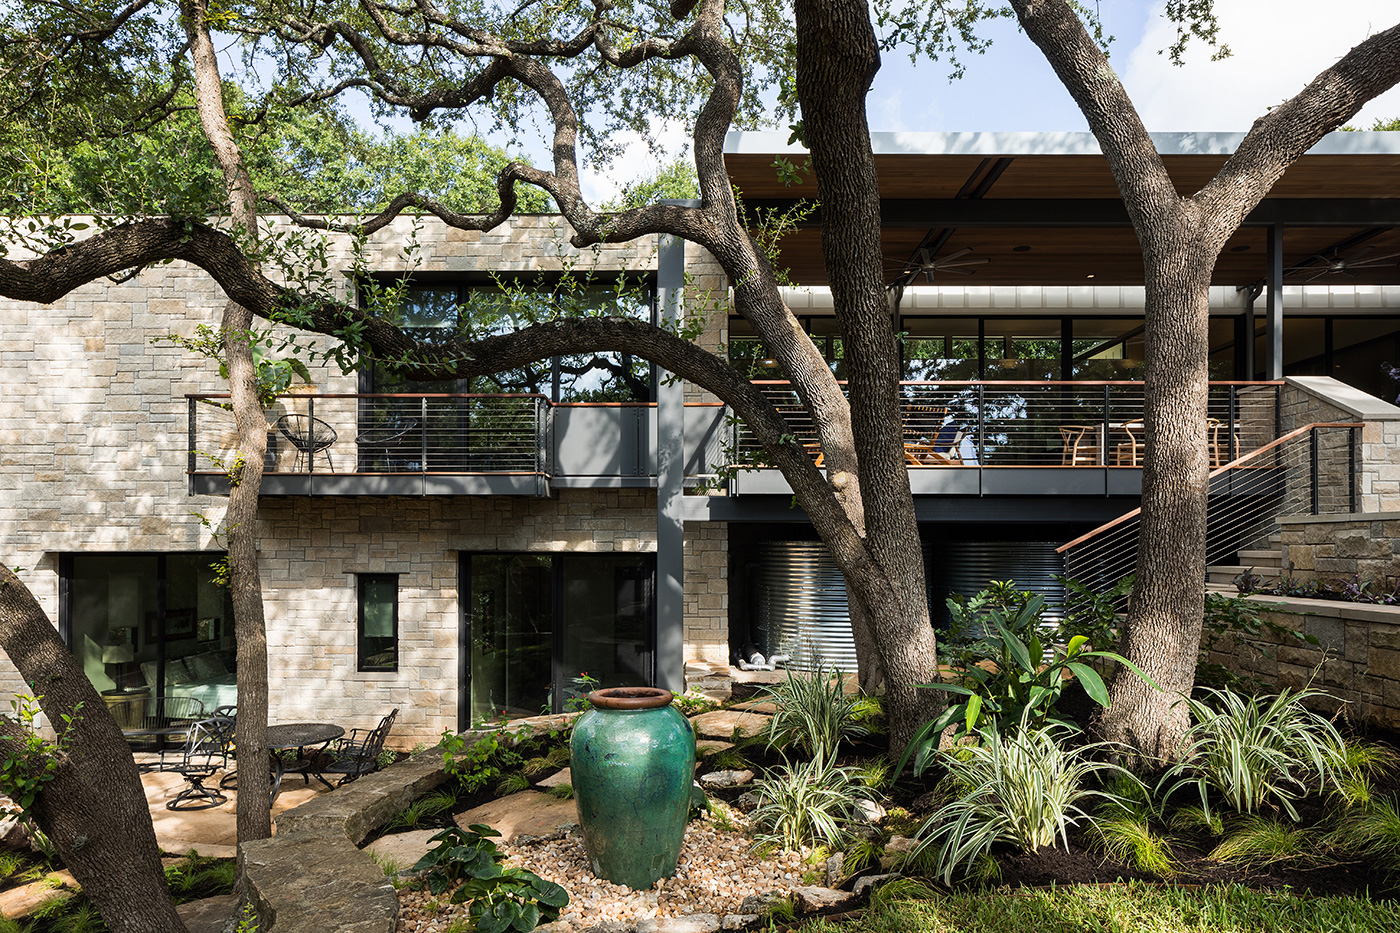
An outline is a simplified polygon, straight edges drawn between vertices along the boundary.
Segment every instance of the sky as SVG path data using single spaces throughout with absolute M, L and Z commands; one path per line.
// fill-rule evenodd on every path
M 1161 15 L 1166 0 L 1098 0 L 1100 13 L 1113 40 L 1109 58 L 1150 131 L 1247 131 L 1256 118 L 1303 88 L 1313 77 L 1371 34 L 1400 22 L 1400 4 L 1393 0 L 1215 0 L 1221 37 L 1234 54 L 1216 63 L 1201 43 L 1193 44 L 1182 67 L 1173 66 L 1162 50 L 1174 40 L 1174 27 Z M 985 54 L 965 57 L 966 75 L 950 83 L 947 66 L 936 62 L 911 63 L 906 55 L 887 53 L 868 97 L 869 122 L 873 131 L 1087 131 L 1087 124 L 1037 48 L 1007 19 L 983 26 L 994 42 Z M 586 198 L 608 197 L 623 182 L 655 171 L 656 159 L 637 141 L 606 175 L 589 171 L 581 177 Z M 1400 88 L 1373 100 L 1351 124 L 1366 129 L 1378 118 L 1400 117 Z M 685 140 L 678 127 L 658 128 L 671 151 L 678 153 Z

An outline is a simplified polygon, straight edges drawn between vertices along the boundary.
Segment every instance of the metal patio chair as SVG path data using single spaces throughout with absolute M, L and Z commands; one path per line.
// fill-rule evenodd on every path
M 372 730 L 353 729 L 344 737 L 334 742 L 311 763 L 310 771 L 324 782 L 326 774 L 341 775 L 336 787 L 341 786 L 378 769 L 378 758 L 398 713 L 396 707 Z
M 217 787 L 206 787 L 203 783 L 227 767 L 227 759 L 234 726 L 233 720 L 222 716 L 197 721 L 190 726 L 181 762 L 167 769 L 183 775 L 190 784 L 165 805 L 170 810 L 190 810 L 211 808 L 226 802 L 227 798 Z
M 303 463 L 310 469 L 314 455 L 319 452 L 325 457 L 331 472 L 336 472 L 328 450 L 337 439 L 337 433 L 331 425 L 321 419 L 299 414 L 287 414 L 280 417 L 275 423 L 278 430 L 298 451 L 293 469 L 299 469 Z

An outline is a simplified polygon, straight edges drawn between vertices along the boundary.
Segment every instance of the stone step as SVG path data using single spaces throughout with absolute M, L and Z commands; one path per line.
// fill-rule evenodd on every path
M 1237 552 L 1238 558 L 1243 565 L 1253 563 L 1259 566 L 1282 567 L 1283 553 L 1281 549 L 1243 549 Z

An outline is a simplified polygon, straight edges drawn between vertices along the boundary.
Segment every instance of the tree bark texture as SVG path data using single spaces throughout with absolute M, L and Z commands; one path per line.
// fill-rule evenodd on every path
M 235 624 L 238 700 L 238 745 L 245 751 L 239 771 L 239 791 L 236 807 L 237 838 L 240 843 L 271 837 L 271 775 L 261 759 L 267 736 L 269 695 L 266 632 L 257 547 L 257 517 L 266 448 L 267 420 L 260 401 L 251 338 L 254 315 L 248 308 L 231 299 L 226 305 L 220 330 L 238 438 L 235 460 L 230 466 L 230 493 L 224 521 L 229 569 L 229 586 Z M 256 194 L 238 146 L 229 127 L 216 56 L 206 23 L 206 0 L 184 0 L 182 11 L 194 74 L 196 103 L 204 135 L 213 149 L 224 176 L 232 220 L 248 243 L 257 243 Z
M 823 210 L 822 246 L 849 373 L 850 407 L 866 541 L 880 580 L 872 587 L 864 574 L 846 573 L 858 643 L 873 643 L 885 680 L 891 750 L 900 750 L 937 708 L 935 693 L 914 686 L 932 681 L 936 672 L 935 640 L 929 620 L 922 553 L 904 455 L 900 388 L 901 364 L 884 285 L 879 190 L 864 102 L 879 63 L 879 52 L 865 0 L 797 0 L 794 9 L 796 21 L 796 82 L 804 129 Z
M 48 720 L 58 730 L 72 716 L 72 739 L 52 778 L 39 794 L 32 814 L 39 826 L 49 837 L 112 933 L 178 933 L 185 930 L 165 883 L 157 842 L 142 784 L 131 751 L 104 703 L 31 593 L 8 567 L 0 566 L 0 646 L 30 686 Z M 16 749 L 18 724 L 8 717 L 0 717 L 0 755 L 9 756 Z
M 1024 31 L 1040 48 L 1084 114 L 1112 170 L 1143 251 L 1146 283 L 1145 459 L 1136 575 L 1124 627 L 1124 653 L 1158 683 L 1156 690 L 1125 669 L 1113 681 L 1110 707 L 1095 724 L 1102 737 L 1127 744 L 1139 757 L 1164 761 L 1178 756 L 1190 719 L 1182 699 L 1192 689 L 1201 636 L 1204 594 L 1208 460 L 1204 427 L 1207 412 L 1209 283 L 1220 250 L 1292 162 L 1352 116 L 1371 98 L 1400 81 L 1400 25 L 1370 37 L 1317 77 L 1302 92 L 1257 120 L 1236 152 L 1209 183 L 1193 196 L 1180 196 L 1137 113 L 1106 58 L 1065 0 L 1010 0 Z

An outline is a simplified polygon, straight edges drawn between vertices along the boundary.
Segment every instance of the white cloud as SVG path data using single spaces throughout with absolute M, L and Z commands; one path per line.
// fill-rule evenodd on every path
M 1158 1 L 1140 42 L 1121 63 L 1121 78 L 1150 131 L 1247 131 L 1256 118 L 1304 88 L 1315 76 L 1372 33 L 1385 30 L 1400 20 L 1400 4 L 1387 0 L 1215 0 L 1221 36 L 1234 54 L 1228 59 L 1210 63 L 1208 52 L 1198 42 L 1190 49 L 1185 67 L 1172 67 L 1166 54 L 1157 54 L 1174 40 L 1174 27 L 1161 16 L 1162 3 Z M 1368 104 L 1351 124 L 1365 129 L 1376 119 L 1400 116 L 1400 90 L 1392 90 Z
M 649 137 L 660 146 L 660 153 L 653 152 L 648 144 L 648 138 L 630 130 L 620 133 L 615 140 L 622 142 L 623 150 L 603 171 L 580 166 L 580 187 L 587 202 L 596 209 L 602 203 L 617 195 L 625 184 L 654 177 L 658 171 L 685 151 L 690 141 L 682 121 L 664 120 L 655 124 Z

